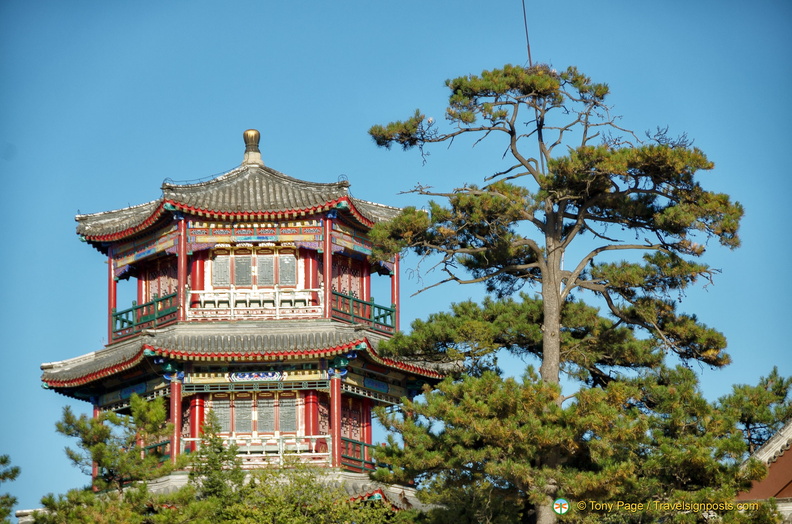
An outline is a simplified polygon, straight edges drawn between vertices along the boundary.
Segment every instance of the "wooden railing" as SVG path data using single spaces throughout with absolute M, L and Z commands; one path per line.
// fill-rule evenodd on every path
M 117 340 L 139 332 L 148 328 L 157 327 L 176 320 L 178 311 L 178 302 L 176 292 L 160 297 L 156 297 L 151 301 L 139 305 L 134 302 L 131 308 L 120 311 L 113 309 L 112 313 L 113 323 L 113 340 Z
M 395 318 L 396 308 L 383 306 L 334 291 L 331 298 L 332 318 L 356 324 L 366 324 L 374 330 L 385 333 L 393 333 L 395 330 Z
M 306 289 L 284 288 L 277 286 L 270 288 L 232 288 L 226 289 L 202 290 L 188 290 L 190 306 L 188 316 L 192 318 L 271 318 L 278 319 L 283 318 L 316 317 L 321 316 L 323 310 L 322 299 L 322 289 Z
M 243 468 L 248 469 L 265 466 L 287 466 L 294 463 L 300 463 L 326 467 L 331 466 L 332 448 L 332 439 L 331 435 L 295 436 L 284 435 L 278 436 L 258 436 L 245 435 L 223 438 L 226 446 L 237 445 L 237 457 L 241 460 Z M 190 450 L 194 446 L 196 450 L 200 448 L 201 438 L 181 438 L 183 450 Z
M 304 289 L 284 288 L 276 287 L 256 289 L 256 288 L 209 290 L 187 290 L 190 306 L 186 317 L 193 319 L 238 319 L 257 318 L 270 319 L 293 318 L 318 318 L 323 316 L 323 289 Z M 176 292 L 139 305 L 134 302 L 131 308 L 112 311 L 112 340 L 116 341 L 138 333 L 145 329 L 159 327 L 177 320 L 179 306 Z M 395 308 L 384 306 L 333 291 L 331 298 L 331 315 L 333 319 L 356 324 L 363 324 L 380 333 L 390 334 L 395 331 Z
M 237 449 L 237 456 L 241 461 L 243 469 L 252 469 L 257 467 L 272 466 L 280 467 L 298 463 L 324 467 L 332 466 L 332 437 L 328 435 L 300 436 L 287 435 L 275 436 L 261 436 L 243 435 L 223 438 L 225 446 L 235 445 Z M 373 471 L 377 465 L 373 458 L 373 452 L 376 446 L 342 436 L 341 443 L 341 467 L 350 471 L 359 472 Z M 169 460 L 171 451 L 170 439 L 143 448 L 144 454 L 156 454 L 163 460 Z M 181 440 L 181 453 L 192 453 L 200 449 L 202 438 L 183 438 Z
M 376 446 L 359 441 L 343 437 L 341 438 L 341 458 L 342 466 L 350 470 L 358 472 L 372 471 L 376 468 L 376 464 L 373 458 L 373 450 Z
M 171 443 L 170 439 L 143 447 L 143 454 L 148 455 L 155 455 L 159 457 L 161 462 L 164 462 L 170 459 L 171 455 Z

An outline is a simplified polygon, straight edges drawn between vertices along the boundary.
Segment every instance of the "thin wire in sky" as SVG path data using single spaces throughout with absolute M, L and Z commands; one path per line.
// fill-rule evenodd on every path
M 532 61 L 531 50 L 529 38 L 527 19 L 525 0 L 522 0 L 522 6 L 524 22 L 524 26 L 526 42 L 528 59 L 528 63 L 529 67 L 533 67 Z

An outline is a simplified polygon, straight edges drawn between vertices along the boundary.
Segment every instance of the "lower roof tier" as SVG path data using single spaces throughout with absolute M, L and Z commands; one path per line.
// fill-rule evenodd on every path
M 144 331 L 137 337 L 112 344 L 101 350 L 64 361 L 42 364 L 42 382 L 46 387 L 77 398 L 85 398 L 79 391 L 92 390 L 97 393 L 106 388 L 102 383 L 120 378 L 131 370 L 146 365 L 149 370 L 152 362 L 198 365 L 253 363 L 290 363 L 336 359 L 352 353 L 364 355 L 366 360 L 387 370 L 395 371 L 418 379 L 438 381 L 444 377 L 449 369 L 436 364 L 381 356 L 377 349 L 383 337 L 359 326 L 343 324 L 323 319 L 237 322 L 183 322 L 163 328 Z

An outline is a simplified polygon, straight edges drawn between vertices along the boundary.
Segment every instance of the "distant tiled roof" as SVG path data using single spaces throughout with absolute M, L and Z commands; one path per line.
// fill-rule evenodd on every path
M 774 462 L 782 455 L 792 447 L 792 420 L 789 420 L 781 429 L 753 454 L 755 458 L 767 464 Z
M 338 206 L 345 207 L 358 220 L 367 225 L 393 218 L 401 210 L 355 198 L 349 194 L 347 180 L 331 183 L 315 183 L 296 179 L 268 167 L 255 164 L 244 165 L 209 181 L 183 185 L 167 182 L 162 185 L 163 196 L 157 200 L 136 206 L 100 213 L 77 215 L 77 233 L 91 240 L 111 240 L 141 231 L 159 219 L 168 208 L 208 217 L 236 217 L 268 219 L 295 217 L 325 211 Z
M 251 361 L 284 360 L 303 357 L 326 358 L 340 354 L 362 345 L 372 359 L 383 365 L 428 377 L 441 378 L 445 374 L 430 364 L 412 362 L 378 356 L 376 349 L 381 337 L 360 327 L 326 320 L 279 320 L 269 321 L 221 323 L 184 323 L 157 330 L 150 330 L 133 339 L 109 346 L 103 350 L 70 360 L 42 365 L 42 381 L 50 387 L 66 388 L 79 386 L 130 368 L 140 362 L 146 350 L 176 360 L 203 361 L 222 360 Z

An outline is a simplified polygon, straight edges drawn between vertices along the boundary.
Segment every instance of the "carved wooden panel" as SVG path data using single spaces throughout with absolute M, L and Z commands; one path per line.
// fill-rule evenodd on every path
M 297 432 L 297 398 L 287 398 L 281 397 L 279 400 L 279 430 L 282 432 Z
M 225 254 L 221 254 L 217 253 L 213 258 L 212 263 L 212 286 L 230 286 L 231 282 L 230 265 L 230 257 Z
M 297 275 L 296 258 L 292 255 L 281 255 L 278 260 L 279 266 L 279 284 L 285 286 L 297 286 Z
M 235 254 L 234 261 L 234 284 L 237 286 L 252 286 L 253 281 L 251 267 L 251 257 L 248 255 L 243 255 Z
M 275 279 L 275 260 L 273 255 L 258 255 L 257 260 L 258 286 L 273 286 L 276 284 Z
M 212 400 L 212 411 L 216 414 L 220 428 L 220 432 L 231 432 L 231 415 L 230 398 L 220 398 L 214 397 Z
M 319 434 L 326 435 L 330 433 L 330 411 L 329 400 L 326 395 L 320 395 L 318 401 L 318 424 Z
M 252 398 L 236 398 L 234 402 L 234 424 L 236 432 L 247 433 L 252 432 L 252 409 L 253 405 Z
M 276 430 L 275 419 L 275 397 L 259 395 L 257 402 L 257 428 L 258 432 L 272 433 Z

